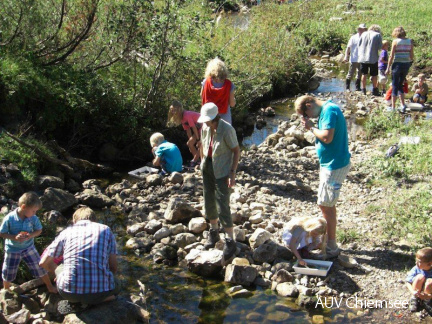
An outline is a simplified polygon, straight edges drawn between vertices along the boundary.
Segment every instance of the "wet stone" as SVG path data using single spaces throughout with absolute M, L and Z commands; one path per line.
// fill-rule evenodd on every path
M 260 314 L 256 312 L 251 312 L 253 313 L 249 313 L 246 317 L 246 320 L 249 321 L 254 321 L 261 322 L 263 319 L 263 315 Z
M 277 323 L 281 323 L 288 320 L 290 316 L 290 314 L 286 312 L 278 311 L 274 311 L 276 312 L 269 313 L 266 318 L 268 321 Z

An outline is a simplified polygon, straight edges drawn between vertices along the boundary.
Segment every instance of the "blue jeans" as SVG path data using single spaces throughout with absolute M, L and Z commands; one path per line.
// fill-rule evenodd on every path
M 392 96 L 398 96 L 399 94 L 403 94 L 403 84 L 406 77 L 408 73 L 411 63 L 403 63 L 397 62 L 392 64 Z

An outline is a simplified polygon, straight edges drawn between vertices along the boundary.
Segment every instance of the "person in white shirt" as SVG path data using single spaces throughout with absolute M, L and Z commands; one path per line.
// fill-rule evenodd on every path
M 357 29 L 357 33 L 350 38 L 346 48 L 344 61 L 346 64 L 349 60 L 349 64 L 350 62 L 348 73 L 346 77 L 346 90 L 350 90 L 350 84 L 353 76 L 356 75 L 356 82 L 355 80 L 356 91 L 362 91 L 360 86 L 361 82 L 361 77 L 360 64 L 358 61 L 358 44 L 360 37 L 363 32 L 367 30 L 366 24 L 361 23 Z

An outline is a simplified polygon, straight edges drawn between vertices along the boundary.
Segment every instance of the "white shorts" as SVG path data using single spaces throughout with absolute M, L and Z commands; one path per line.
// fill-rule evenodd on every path
M 350 162 L 347 166 L 335 170 L 331 170 L 324 168 L 320 167 L 320 182 L 318 192 L 318 199 L 317 204 L 321 206 L 330 207 L 335 206 L 339 197 L 342 184 L 346 177 L 350 169 L 351 165 Z

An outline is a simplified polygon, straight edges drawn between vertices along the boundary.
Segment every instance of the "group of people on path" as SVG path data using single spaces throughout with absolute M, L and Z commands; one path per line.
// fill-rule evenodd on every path
M 354 75 L 356 76 L 355 86 L 357 91 L 361 91 L 366 95 L 366 86 L 367 76 L 370 75 L 372 83 L 372 95 L 379 96 L 385 94 L 385 86 L 387 82 L 387 75 L 391 73 L 392 78 L 391 91 L 391 107 L 388 111 L 395 111 L 398 96 L 401 104 L 400 111 L 404 113 L 406 109 L 405 98 L 405 93 L 403 89 L 403 85 L 414 58 L 414 46 L 412 40 L 406 37 L 406 32 L 402 26 L 396 27 L 391 34 L 394 39 L 391 44 L 390 55 L 388 55 L 389 41 L 382 41 L 381 27 L 375 24 L 367 28 L 365 24 L 360 24 L 357 29 L 357 33 L 350 38 L 346 48 L 344 61 L 350 63 L 348 73 L 346 79 L 346 89 L 350 90 L 350 82 Z M 414 93 L 420 95 L 415 97 L 415 102 L 425 103 L 425 95 L 424 90 Z M 379 89 L 379 82 L 381 83 L 383 92 L 381 93 Z

